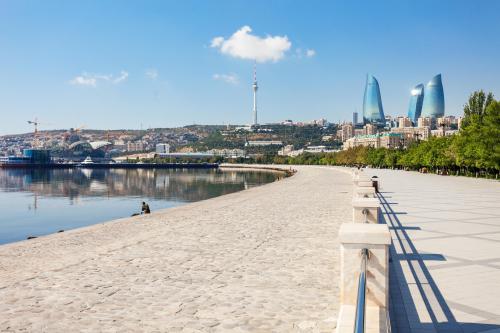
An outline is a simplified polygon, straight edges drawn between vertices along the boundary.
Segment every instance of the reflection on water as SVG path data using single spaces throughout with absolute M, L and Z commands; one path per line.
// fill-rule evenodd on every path
M 97 223 L 130 215 L 140 210 L 140 204 L 143 200 L 148 202 L 152 210 L 176 206 L 186 202 L 193 202 L 233 192 L 274 181 L 278 175 L 272 173 L 182 169 L 176 170 L 164 169 L 78 169 L 29 170 L 25 169 L 0 169 L 0 244 L 25 239 L 30 235 L 41 235 Z

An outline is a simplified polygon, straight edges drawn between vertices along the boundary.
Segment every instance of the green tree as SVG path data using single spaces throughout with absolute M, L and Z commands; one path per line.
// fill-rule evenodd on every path
M 485 94 L 484 90 L 480 90 L 473 93 L 469 98 L 468 102 L 464 106 L 464 118 L 463 122 L 462 127 L 465 128 L 470 124 L 475 122 L 482 123 L 487 107 L 494 101 L 494 97 L 492 93 Z
M 468 104 L 464 108 L 464 118 L 462 127 L 458 136 L 455 137 L 451 149 L 457 166 L 473 172 L 484 170 L 488 173 L 498 173 L 499 169 L 500 150 L 500 107 L 499 102 L 494 100 L 493 96 L 490 92 L 487 96 L 481 91 L 472 94 Z

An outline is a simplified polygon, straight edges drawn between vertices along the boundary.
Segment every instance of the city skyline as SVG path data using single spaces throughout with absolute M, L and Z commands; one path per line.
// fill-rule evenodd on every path
M 0 54 L 0 109 L 2 116 L 0 135 L 31 132 L 32 128 L 25 122 L 38 117 L 41 130 L 68 128 L 86 124 L 88 128 L 102 129 L 172 127 L 194 124 L 251 124 L 253 61 L 259 62 L 259 122 L 268 123 L 288 119 L 301 120 L 325 118 L 333 122 L 351 119 L 353 112 L 362 110 L 365 73 L 372 73 L 382 85 L 382 97 L 385 115 L 406 115 L 410 93 L 416 82 L 425 82 L 436 73 L 442 73 L 446 80 L 446 115 L 460 115 L 469 94 L 478 89 L 500 93 L 500 85 L 496 79 L 500 74 L 495 57 L 500 47 L 491 42 L 500 30 L 495 14 L 500 4 L 493 1 L 471 2 L 451 1 L 433 2 L 433 11 L 424 13 L 413 10 L 421 5 L 406 3 L 379 3 L 360 6 L 358 2 L 310 3 L 222 1 L 216 4 L 189 2 L 151 2 L 143 6 L 130 2 L 121 3 L 89 1 L 84 3 L 4 1 L 0 4 L 0 44 L 5 51 Z M 466 18 L 477 23 L 473 25 L 462 24 Z M 373 14 L 382 18 L 372 24 Z

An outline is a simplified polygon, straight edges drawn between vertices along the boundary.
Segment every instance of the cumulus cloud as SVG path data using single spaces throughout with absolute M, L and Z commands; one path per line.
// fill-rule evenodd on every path
M 312 57 L 316 55 L 316 51 L 313 49 L 307 49 L 306 52 L 306 56 L 308 57 Z
M 157 79 L 159 75 L 157 70 L 155 69 L 148 69 L 145 73 L 146 77 L 147 77 L 152 80 L 156 80 Z
M 99 74 L 83 72 L 82 74 L 75 77 L 69 81 L 70 84 L 75 85 L 90 86 L 95 87 L 101 82 L 109 82 L 115 84 L 121 83 L 127 79 L 129 75 L 127 71 L 121 71 L 119 75 L 115 77 L 111 74 Z
M 271 61 L 275 62 L 280 60 L 284 57 L 286 52 L 290 49 L 292 45 L 287 36 L 271 36 L 261 37 L 251 34 L 252 29 L 248 26 L 243 26 L 227 39 L 223 37 L 214 37 L 211 42 L 211 47 L 219 49 L 221 53 L 234 57 L 244 59 L 254 60 L 261 63 Z
M 214 74 L 213 77 L 214 80 L 220 80 L 230 84 L 235 85 L 239 83 L 239 80 L 237 75 L 233 73 L 229 73 L 231 74 Z

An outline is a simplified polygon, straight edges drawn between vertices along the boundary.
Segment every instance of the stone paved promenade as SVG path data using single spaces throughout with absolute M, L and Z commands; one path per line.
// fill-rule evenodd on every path
M 351 221 L 352 180 L 349 174 L 324 168 L 302 167 L 295 176 L 264 186 L 143 216 L 125 219 L 0 247 L 0 332 L 271 332 L 333 332 L 338 308 L 338 229 L 343 221 Z M 483 262 L 476 267 L 483 270 L 490 269 L 500 262 Z M 463 258 L 462 252 L 452 254 L 457 258 Z M 491 197 L 484 205 L 493 206 Z M 485 224 L 490 215 L 484 213 Z M 483 229 L 474 229 L 473 233 L 480 233 Z M 492 235 L 476 237 L 496 238 Z M 482 260 L 491 256 L 484 253 Z M 481 294 L 488 297 L 485 289 Z
M 383 170 L 366 170 L 370 174 L 376 174 L 381 178 L 382 192 L 381 198 L 385 220 L 390 225 L 393 239 L 391 271 L 391 315 L 393 331 L 398 333 L 415 332 L 500 332 L 500 182 L 460 177 L 428 175 L 410 172 Z

